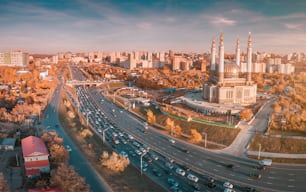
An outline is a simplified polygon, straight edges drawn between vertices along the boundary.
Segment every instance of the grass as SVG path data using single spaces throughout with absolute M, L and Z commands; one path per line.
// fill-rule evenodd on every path
M 64 99 L 67 99 L 67 96 L 62 92 L 60 98 L 59 113 L 59 117 L 62 126 L 70 137 L 87 158 L 91 164 L 94 168 L 106 181 L 111 187 L 114 192 L 119 192 L 123 191 L 128 192 L 141 192 L 152 191 L 161 192 L 165 190 L 144 175 L 141 178 L 139 172 L 136 168 L 131 165 L 122 173 L 115 173 L 99 165 L 99 158 L 102 151 L 113 151 L 110 147 L 101 143 L 101 139 L 95 133 L 92 137 L 84 139 L 78 136 L 78 131 L 85 127 L 86 121 L 82 117 L 78 115 L 73 119 L 69 119 L 66 114 L 67 110 L 63 102 Z M 77 114 L 76 110 L 72 106 L 68 109 L 73 111 Z M 91 149 L 89 146 L 90 143 L 93 147 Z
M 305 154 L 306 152 L 306 140 L 295 139 L 281 138 L 269 137 L 257 135 L 255 135 L 249 147 L 249 150 L 253 151 L 257 151 L 258 149 L 258 144 L 261 144 L 261 151 L 264 152 L 280 153 L 297 154 Z
M 150 106 L 150 110 L 152 110 L 156 117 L 157 122 L 156 123 L 160 125 L 164 126 L 167 118 L 168 118 L 172 119 L 175 123 L 175 125 L 179 125 L 182 129 L 183 133 L 189 135 L 191 129 L 195 129 L 200 133 L 204 132 L 207 133 L 207 140 L 210 141 L 223 145 L 227 146 L 231 144 L 236 137 L 240 130 L 239 128 L 235 129 L 231 129 L 217 126 L 204 124 L 193 122 L 189 122 L 185 121 L 162 114 L 160 111 Z M 140 107 L 134 109 L 134 112 L 138 114 L 143 118 L 145 119 L 146 117 L 146 108 Z M 206 147 L 213 149 L 220 148 L 218 145 L 215 145 L 211 144 Z M 203 138 L 204 140 L 204 135 Z

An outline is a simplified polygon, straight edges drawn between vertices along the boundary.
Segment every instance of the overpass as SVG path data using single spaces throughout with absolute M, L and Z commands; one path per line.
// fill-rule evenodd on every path
M 91 81 L 85 80 L 87 81 L 73 80 L 68 80 L 67 82 L 66 80 L 66 85 L 69 85 L 71 87 L 78 85 L 83 85 L 83 86 L 87 85 L 91 86 L 95 85 L 93 86 L 99 86 L 106 83 L 110 83 L 106 81 Z

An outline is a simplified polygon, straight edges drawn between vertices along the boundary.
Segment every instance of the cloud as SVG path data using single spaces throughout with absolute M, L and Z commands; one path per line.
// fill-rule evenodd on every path
M 306 25 L 303 23 L 284 23 L 284 26 L 289 29 L 296 30 L 302 30 L 302 28 Z
M 215 17 L 211 19 L 211 23 L 215 25 L 224 25 L 231 26 L 235 25 L 237 21 L 229 19 L 230 18 L 222 17 Z

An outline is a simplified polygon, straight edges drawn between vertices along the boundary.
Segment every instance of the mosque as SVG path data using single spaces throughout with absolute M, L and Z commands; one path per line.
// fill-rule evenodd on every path
M 213 37 L 212 42 L 211 53 L 210 74 L 210 78 L 208 82 L 204 82 L 203 87 L 203 99 L 208 102 L 212 103 L 225 104 L 236 104 L 247 105 L 251 104 L 256 103 L 256 99 L 257 85 L 251 80 L 252 58 L 252 40 L 250 32 L 248 37 L 247 56 L 247 64 L 246 66 L 247 70 L 246 76 L 242 77 L 241 71 L 240 54 L 240 43 L 238 38 L 236 48 L 236 61 L 224 61 L 224 52 L 223 35 L 221 32 L 219 42 L 219 61 L 217 65 L 215 61 L 216 59 L 216 54 L 215 41 Z

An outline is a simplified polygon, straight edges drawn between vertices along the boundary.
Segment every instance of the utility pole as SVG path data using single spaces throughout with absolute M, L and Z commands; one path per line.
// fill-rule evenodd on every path
M 258 161 L 260 158 L 260 154 L 261 156 L 260 152 L 261 154 L 261 144 L 257 144 L 259 145 L 258 157 Z
M 206 132 L 202 132 L 203 135 L 204 133 L 205 138 L 204 143 L 205 149 L 207 145 L 207 133 Z

